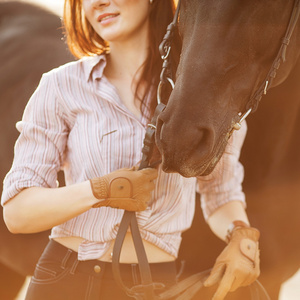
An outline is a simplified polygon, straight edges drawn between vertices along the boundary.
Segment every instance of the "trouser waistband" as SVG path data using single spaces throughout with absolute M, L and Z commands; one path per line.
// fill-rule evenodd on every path
M 52 260 L 56 261 L 60 264 L 61 268 L 71 268 L 70 272 L 72 273 L 79 272 L 89 274 L 98 277 L 113 278 L 112 263 L 108 262 L 104 262 L 96 259 L 84 261 L 79 261 L 77 257 L 78 257 L 78 253 L 64 246 L 53 240 L 50 240 L 44 251 L 42 257 Z M 165 262 L 161 263 L 153 263 L 149 264 L 153 279 L 153 281 L 158 282 L 164 282 L 168 284 L 174 284 L 176 280 L 176 266 L 175 262 Z M 132 277 L 133 285 L 136 280 L 137 275 L 139 278 L 139 271 L 138 264 L 128 264 L 120 263 L 119 266 L 121 275 L 128 280 Z

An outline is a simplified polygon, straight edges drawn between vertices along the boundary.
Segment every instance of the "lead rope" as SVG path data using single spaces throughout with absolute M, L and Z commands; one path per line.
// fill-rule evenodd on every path
M 127 295 L 133 297 L 138 300 L 150 300 L 155 299 L 154 288 L 163 288 L 162 284 L 153 283 L 150 268 L 144 247 L 140 233 L 135 212 L 125 211 L 117 234 L 113 250 L 112 263 L 112 269 L 116 282 L 123 288 Z M 130 289 L 125 286 L 122 280 L 119 265 L 121 249 L 123 244 L 126 233 L 129 228 L 132 235 L 138 261 L 141 278 L 141 285 L 137 285 Z M 144 145 L 142 151 L 143 154 L 141 164 L 140 162 L 139 170 L 149 167 L 149 161 L 151 157 L 155 143 L 155 137 L 156 121 L 159 114 L 164 110 L 165 106 L 164 104 L 160 103 L 156 108 L 155 112 L 150 124 L 148 124 L 144 140 Z
M 150 268 L 147 257 L 139 230 L 135 212 L 125 211 L 122 218 L 113 249 L 112 264 L 112 268 L 115 280 L 128 296 L 132 297 L 138 300 L 151 300 L 155 299 L 155 295 L 154 288 L 163 288 L 163 284 L 153 283 Z M 172 23 L 167 27 L 167 31 L 163 40 L 160 46 L 160 53 L 163 60 L 163 65 L 160 77 L 160 81 L 157 92 L 157 100 L 158 104 L 156 108 L 152 119 L 146 130 L 142 152 L 142 159 L 138 170 L 149 167 L 149 162 L 152 155 L 155 144 L 155 132 L 158 115 L 165 109 L 165 105 L 161 101 L 161 90 L 166 81 L 170 83 L 172 88 L 174 88 L 174 83 L 169 72 L 170 68 L 169 55 L 171 48 L 170 41 L 177 23 L 181 0 L 179 0 L 175 14 Z M 137 285 L 130 289 L 125 286 L 122 279 L 119 266 L 121 250 L 127 232 L 129 228 L 132 235 L 138 261 L 141 279 L 141 285 Z
M 210 271 L 210 270 L 195 274 L 181 281 L 158 295 L 155 294 L 155 290 L 158 290 L 164 288 L 164 283 L 154 283 L 152 280 L 151 272 L 145 250 L 139 230 L 135 212 L 125 211 L 118 231 L 113 250 L 112 263 L 112 268 L 115 280 L 128 296 L 135 298 L 137 300 L 166 300 L 171 299 L 182 300 L 186 300 L 190 299 L 203 287 L 203 283 Z M 122 247 L 128 228 L 130 228 L 138 260 L 138 262 L 141 278 L 141 284 L 130 288 L 127 287 L 123 282 L 119 266 L 120 256 Z M 139 168 L 142 169 L 148 167 L 155 143 L 155 126 L 158 115 L 165 109 L 165 105 L 161 103 L 157 105 L 153 118 L 146 131 L 142 153 L 143 155 Z

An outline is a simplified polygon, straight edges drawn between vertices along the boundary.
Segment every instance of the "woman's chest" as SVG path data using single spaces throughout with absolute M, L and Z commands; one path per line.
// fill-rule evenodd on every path
M 104 105 L 80 111 L 76 115 L 71 129 L 69 135 L 67 147 L 67 156 L 69 161 L 73 163 L 78 159 L 81 161 L 85 161 L 85 165 L 88 170 L 99 175 L 97 170 L 101 169 L 105 173 L 124 167 L 130 167 L 141 159 L 141 152 L 145 133 L 145 129 L 141 122 L 127 112 L 108 103 Z

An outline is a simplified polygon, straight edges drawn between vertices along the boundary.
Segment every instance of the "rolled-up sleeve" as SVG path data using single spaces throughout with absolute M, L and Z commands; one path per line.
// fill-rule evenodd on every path
M 246 135 L 247 129 L 246 121 L 244 122 L 242 128 L 238 131 L 234 132 L 227 145 L 224 153 L 219 162 L 212 173 L 206 176 L 200 177 L 197 178 L 198 184 L 198 191 L 201 195 L 201 205 L 204 217 L 207 220 L 209 216 L 221 206 L 231 201 L 241 201 L 246 208 L 245 196 L 242 188 L 242 184 L 244 177 L 244 169 L 242 165 L 239 161 L 240 153 Z
M 38 87 L 30 99 L 25 109 L 22 120 L 16 126 L 20 133 L 15 145 L 14 160 L 11 169 L 4 179 L 3 190 L 1 204 L 3 205 L 10 199 L 16 195 L 25 188 L 36 186 L 47 187 L 56 187 L 57 172 L 61 169 L 68 133 L 68 128 L 62 114 L 60 107 L 59 99 L 54 81 L 53 74 L 44 74 Z

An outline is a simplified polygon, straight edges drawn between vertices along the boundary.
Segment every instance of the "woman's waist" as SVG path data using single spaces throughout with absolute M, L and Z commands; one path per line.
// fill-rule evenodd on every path
M 151 243 L 143 239 L 143 244 L 146 252 L 149 263 L 157 263 L 174 261 L 175 257 L 163 250 Z M 120 263 L 138 263 L 136 252 L 132 238 L 131 234 L 128 232 L 125 237 L 122 248 L 120 258 Z M 58 238 L 52 238 L 57 242 L 66 247 L 74 251 L 78 252 L 80 246 L 85 240 L 80 237 L 60 237 Z M 112 262 L 112 256 L 113 248 L 116 240 L 113 240 L 108 248 L 105 252 L 98 260 L 106 262 Z

